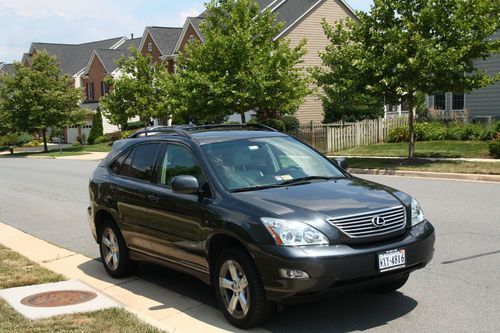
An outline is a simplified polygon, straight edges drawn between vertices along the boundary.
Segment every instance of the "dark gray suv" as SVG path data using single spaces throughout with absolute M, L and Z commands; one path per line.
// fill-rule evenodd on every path
M 161 127 L 137 132 L 128 139 L 115 142 L 112 151 L 93 173 L 90 182 L 89 222 L 94 237 L 99 245 L 104 266 L 111 276 L 119 278 L 131 273 L 136 261 L 152 261 L 192 275 L 213 286 L 222 311 L 228 320 L 237 327 L 247 328 L 256 325 L 272 313 L 276 303 L 283 303 L 313 298 L 323 294 L 343 292 L 349 289 L 368 288 L 389 293 L 404 285 L 412 271 L 422 268 L 432 259 L 435 239 L 433 226 L 425 218 L 417 201 L 400 191 L 354 177 L 345 171 L 346 164 L 332 161 L 297 139 L 262 126 L 216 126 Z

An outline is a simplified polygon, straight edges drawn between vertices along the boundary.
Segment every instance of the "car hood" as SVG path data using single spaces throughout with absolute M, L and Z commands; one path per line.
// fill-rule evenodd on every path
M 266 216 L 299 219 L 304 218 L 309 221 L 314 217 L 334 217 L 387 208 L 403 204 L 397 197 L 398 191 L 382 185 L 356 178 L 347 178 L 330 181 L 315 181 L 305 184 L 247 192 L 233 193 L 235 198 L 241 200 L 241 204 L 249 204 Z

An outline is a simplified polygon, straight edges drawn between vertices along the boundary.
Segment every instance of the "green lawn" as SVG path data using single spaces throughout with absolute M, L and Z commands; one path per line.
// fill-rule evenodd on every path
M 102 144 L 86 145 L 82 146 L 74 147 L 63 148 L 61 153 L 59 148 L 53 148 L 49 149 L 49 153 L 39 152 L 15 152 L 14 157 L 39 156 L 48 156 L 52 157 L 81 155 L 88 154 L 92 152 L 110 152 L 112 148 L 111 143 L 100 143 Z M 6 155 L 4 156 L 8 157 L 11 155 Z
M 489 158 L 488 142 L 480 141 L 429 141 L 425 142 L 416 142 L 416 153 L 417 157 L 473 158 Z M 375 156 L 398 157 L 406 157 L 408 154 L 408 143 L 382 143 L 365 146 L 360 146 L 335 153 L 335 155 L 342 156 Z
M 374 169 L 398 170 L 413 171 L 441 172 L 452 173 L 485 174 L 495 174 L 500 175 L 500 162 L 476 162 L 454 161 L 440 161 L 418 160 L 418 165 L 405 165 L 403 160 L 398 159 L 362 158 L 348 158 L 349 168 Z
M 0 333 L 50 333 L 55 332 L 94 333 L 107 332 L 116 333 L 123 332 L 128 333 L 145 332 L 158 333 L 162 332 L 153 327 L 140 321 L 135 315 L 123 309 L 111 309 L 88 313 L 66 315 L 40 320 L 29 320 L 18 313 L 4 301 L 0 299 Z M 63 281 L 64 277 L 42 267 L 0 244 L 0 289 L 52 282 Z

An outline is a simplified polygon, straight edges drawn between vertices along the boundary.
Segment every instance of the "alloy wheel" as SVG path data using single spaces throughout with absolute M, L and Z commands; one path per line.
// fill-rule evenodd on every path
M 235 260 L 227 260 L 221 267 L 219 274 L 219 288 L 225 308 L 226 308 L 228 313 L 235 318 L 240 319 L 244 318 L 248 313 L 250 305 L 250 296 L 248 280 L 241 266 Z
M 103 258 L 108 268 L 114 271 L 118 268 L 120 256 L 119 249 L 119 244 L 116 236 L 114 232 L 111 228 L 106 228 L 103 233 L 102 239 L 103 253 Z

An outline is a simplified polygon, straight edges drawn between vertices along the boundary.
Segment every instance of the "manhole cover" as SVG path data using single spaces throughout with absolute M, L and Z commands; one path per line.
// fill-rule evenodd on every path
M 93 292 L 72 290 L 67 290 L 65 291 L 54 291 L 41 293 L 33 295 L 26 297 L 21 300 L 21 304 L 28 306 L 35 307 L 53 307 L 66 306 L 84 303 L 92 300 L 97 297 L 97 294 Z

